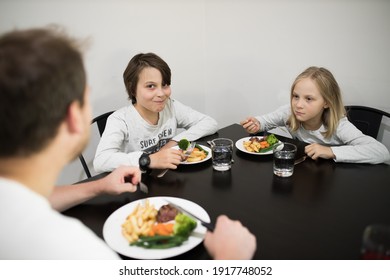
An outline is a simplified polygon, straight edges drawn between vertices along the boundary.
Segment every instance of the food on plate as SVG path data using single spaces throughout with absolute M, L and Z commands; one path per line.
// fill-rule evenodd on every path
M 178 145 L 181 150 L 185 150 L 190 146 L 190 142 L 186 139 L 181 139 L 178 143 Z
M 203 160 L 207 157 L 208 153 L 207 151 L 203 149 L 200 145 L 196 144 L 193 150 L 190 155 L 186 158 L 185 162 L 198 162 Z M 183 154 L 185 153 L 187 148 L 186 149 L 182 149 L 180 146 L 180 142 L 183 140 L 187 140 L 186 139 L 182 139 L 179 143 L 179 147 Z
M 172 235 L 174 230 L 174 224 L 172 223 L 157 223 L 152 226 L 151 230 L 148 234 L 148 236 L 162 235 L 167 236 Z
M 168 204 L 160 207 L 157 214 L 157 222 L 161 223 L 165 223 L 174 220 L 179 211 L 178 209 L 174 207 L 169 204 Z
M 189 238 L 188 237 L 191 233 L 196 227 L 197 226 L 197 222 L 195 220 L 188 216 L 182 213 L 180 213 L 175 217 L 174 234 L 177 235 Z
M 178 246 L 185 242 L 197 225 L 196 221 L 190 217 L 182 213 L 170 204 L 161 206 L 159 210 L 149 203 L 148 198 L 144 205 L 138 204 L 131 214 L 127 217 L 125 222 L 122 225 L 122 234 L 128 241 L 131 246 L 136 246 L 153 249 L 163 249 Z M 169 222 L 158 222 L 157 217 L 160 212 L 160 218 L 169 219 Z
M 150 204 L 148 198 L 145 202 L 145 205 L 138 204 L 130 215 L 127 216 L 126 221 L 122 225 L 122 234 L 130 243 L 138 240 L 140 236 L 148 234 L 152 228 L 156 221 L 157 211 L 154 206 Z
M 169 235 L 162 235 L 146 236 L 142 236 L 136 241 L 129 245 L 137 246 L 150 249 L 164 249 L 179 246 L 185 242 L 196 227 L 197 223 L 194 219 L 180 212 L 175 218 L 175 222 L 173 226 L 173 234 Z
M 262 137 L 251 137 L 248 141 L 244 141 L 243 144 L 244 148 L 249 152 L 262 153 L 269 151 L 273 149 L 275 145 L 278 145 L 279 141 L 274 134 L 270 134 L 270 135 Z
M 201 161 L 206 158 L 208 153 L 203 149 L 199 146 L 200 147 L 195 146 L 195 147 L 191 154 L 187 157 L 186 161 L 189 162 L 197 162 Z

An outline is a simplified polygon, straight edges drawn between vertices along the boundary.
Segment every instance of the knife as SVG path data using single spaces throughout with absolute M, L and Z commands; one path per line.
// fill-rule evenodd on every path
M 147 194 L 148 193 L 148 189 L 147 185 L 140 181 L 139 182 L 137 185 L 138 188 L 143 192 Z
M 145 184 L 140 180 L 136 186 L 141 191 L 147 194 L 148 192 L 148 188 L 146 184 Z M 132 177 L 130 176 L 126 176 L 125 175 L 124 180 L 126 183 L 131 183 L 132 181 L 131 182 Z
M 207 222 L 206 222 L 202 219 L 197 216 L 191 212 L 172 202 L 167 199 L 165 199 L 170 205 L 176 208 L 182 212 L 189 215 L 190 216 L 197 220 L 205 227 L 210 231 L 213 232 L 215 227 L 214 224 Z

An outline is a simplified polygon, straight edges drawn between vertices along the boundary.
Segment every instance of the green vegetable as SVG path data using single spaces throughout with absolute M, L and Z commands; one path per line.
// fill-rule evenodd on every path
M 267 136 L 266 139 L 266 140 L 270 146 L 271 146 L 279 142 L 279 141 L 274 134 L 271 134 Z
M 178 143 L 179 148 L 184 151 L 190 146 L 190 142 L 186 139 L 181 139 Z
M 150 249 L 163 249 L 175 247 L 181 245 L 184 241 L 188 239 L 188 237 L 178 236 L 174 235 L 168 236 L 158 235 L 154 235 L 156 236 L 141 236 L 138 240 L 131 243 L 129 244 L 132 246 L 136 246 L 145 248 Z
M 207 157 L 208 154 L 209 153 L 200 146 L 201 145 L 195 144 L 195 148 L 198 148 L 200 152 L 201 151 L 205 151 L 204 152 L 206 155 Z
M 187 238 L 196 227 L 197 226 L 197 222 L 195 220 L 188 216 L 182 213 L 176 215 L 175 220 L 174 231 L 174 235 L 179 236 L 181 236 Z
M 264 148 L 259 151 L 259 153 L 264 153 L 274 149 L 275 147 L 280 145 L 280 143 L 276 143 L 272 145 L 271 144 L 268 148 Z
M 181 214 L 176 215 L 175 220 L 174 231 L 174 235 L 170 235 L 166 236 L 164 235 L 146 236 L 142 236 L 136 241 L 129 244 L 132 246 L 136 246 L 145 248 L 150 249 L 164 249 L 179 246 L 185 241 L 187 240 L 192 231 L 196 228 L 197 224 L 195 220 L 188 216 L 184 214 L 180 213 Z

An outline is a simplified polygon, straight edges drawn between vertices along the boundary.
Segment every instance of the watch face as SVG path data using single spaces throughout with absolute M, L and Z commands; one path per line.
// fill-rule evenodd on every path
M 150 163 L 150 159 L 148 155 L 142 155 L 139 161 L 140 167 L 145 168 L 147 168 L 148 167 Z

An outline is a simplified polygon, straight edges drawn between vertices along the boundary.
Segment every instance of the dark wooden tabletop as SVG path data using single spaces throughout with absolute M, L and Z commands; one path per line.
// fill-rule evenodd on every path
M 296 260 L 309 259 L 322 260 L 359 259 L 363 231 L 366 226 L 379 223 L 390 224 L 390 167 L 385 164 L 376 165 L 335 163 L 331 160 L 323 160 L 315 161 L 308 159 L 295 167 L 293 176 L 288 178 L 280 178 L 274 175 L 272 169 L 272 155 L 251 155 L 240 151 L 234 147 L 233 163 L 231 171 L 221 172 L 213 170 L 211 160 L 196 165 L 180 165 L 177 170 L 170 170 L 163 178 L 147 175 L 142 179 L 149 187 L 149 195 L 140 192 L 123 194 L 118 196 L 100 196 L 64 212 L 65 215 L 78 218 L 101 238 L 103 225 L 108 216 L 120 207 L 132 201 L 150 196 L 173 196 L 190 200 L 203 207 L 214 221 L 219 214 L 227 214 L 230 218 L 240 220 L 257 237 L 258 247 L 254 259 L 291 259 Z M 203 139 L 197 143 L 206 145 L 206 141 L 219 137 L 231 138 L 234 142 L 248 135 L 241 126 L 234 124 L 217 131 L 218 133 Z M 202 244 L 175 259 L 210 259 L 209 255 Z M 304 143 L 295 142 L 298 146 L 298 157 L 303 154 Z M 290 142 L 294 140 L 277 137 Z

